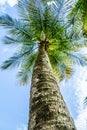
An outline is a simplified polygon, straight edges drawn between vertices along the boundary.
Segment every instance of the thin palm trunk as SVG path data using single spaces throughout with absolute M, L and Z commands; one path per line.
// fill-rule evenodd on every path
M 46 51 L 45 50 L 45 45 L 42 43 L 39 48 L 39 52 L 34 68 L 32 79 L 31 95 L 30 104 L 30 118 L 29 123 L 28 130 L 76 130 L 72 117 L 70 115 L 65 103 L 61 94 L 58 86 L 57 83 L 56 79 L 53 75 L 52 70 L 48 56 Z

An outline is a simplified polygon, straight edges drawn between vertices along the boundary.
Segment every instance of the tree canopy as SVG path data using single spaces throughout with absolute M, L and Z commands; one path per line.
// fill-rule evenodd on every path
M 76 64 L 83 66 L 87 65 L 87 57 L 81 53 L 80 49 L 87 46 L 86 39 L 87 26 L 86 19 L 87 12 L 86 9 L 86 3 L 85 5 L 86 0 L 79 0 L 76 4 L 71 0 L 40 0 L 20 0 L 18 3 L 17 7 L 19 15 L 19 19 L 12 18 L 12 17 L 7 14 L 0 16 L 0 26 L 3 26 L 6 30 L 7 28 L 8 34 L 3 39 L 3 43 L 8 44 L 16 45 L 17 49 L 13 56 L 11 57 L 2 64 L 1 67 L 3 70 L 10 68 L 19 67 L 19 71 L 17 76 L 20 77 L 20 83 L 23 85 L 29 82 L 30 73 L 32 73 L 33 67 L 38 54 L 38 50 L 39 44 L 45 41 L 46 45 L 45 46 L 47 52 L 54 72 L 58 79 L 69 78 L 70 76 L 73 72 L 74 71 L 73 66 Z

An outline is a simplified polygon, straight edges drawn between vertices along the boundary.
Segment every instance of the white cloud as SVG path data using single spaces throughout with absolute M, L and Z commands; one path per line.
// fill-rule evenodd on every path
M 76 120 L 75 118 L 75 122 L 77 129 L 78 130 L 87 130 L 87 106 L 85 106 L 83 102 L 85 98 L 86 96 L 87 98 L 87 80 L 86 82 L 87 78 L 86 80 L 87 74 L 86 72 L 87 68 L 87 67 L 86 67 L 82 69 L 80 68 L 77 73 L 75 77 L 76 83 L 74 87 L 75 87 L 75 91 L 77 96 L 77 101 L 78 105 L 77 110 L 78 114 Z
M 6 0 L 0 0 L 0 4 L 3 4 L 1 5 L 5 4 Z
M 0 0 L 0 4 L 2 5 L 6 3 L 4 2 L 9 2 L 7 3 L 11 6 L 14 6 L 17 2 L 19 0 Z
M 78 130 L 87 130 L 87 108 L 82 111 L 80 113 L 75 121 L 75 122 L 77 129 Z

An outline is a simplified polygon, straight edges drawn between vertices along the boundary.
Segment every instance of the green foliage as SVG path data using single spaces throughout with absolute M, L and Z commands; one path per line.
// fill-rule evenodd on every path
M 30 73 L 32 73 L 33 67 L 38 54 L 38 48 L 41 41 L 43 41 L 47 44 L 46 46 L 46 50 L 50 59 L 53 69 L 56 73 L 60 80 L 64 78 L 69 78 L 73 71 L 73 68 L 74 64 L 78 64 L 82 66 L 87 65 L 86 60 L 87 58 L 81 54 L 80 49 L 83 47 L 87 46 L 85 39 L 83 36 L 82 29 L 82 22 L 78 15 L 80 15 L 82 11 L 76 11 L 79 10 L 86 9 L 85 5 L 80 8 L 80 4 L 82 0 L 77 1 L 75 8 L 74 6 L 74 2 L 71 1 L 73 0 L 54 0 L 56 1 L 50 0 L 20 0 L 18 3 L 17 7 L 19 15 L 19 19 L 15 19 L 6 14 L 2 16 L 0 16 L 0 26 L 2 26 L 8 31 L 8 35 L 3 38 L 3 42 L 6 44 L 10 44 L 18 46 L 20 46 L 16 51 L 16 53 L 2 64 L 1 67 L 2 69 L 6 69 L 15 67 L 19 67 L 20 70 L 18 74 L 18 77 L 20 77 L 20 83 L 23 85 L 27 83 L 30 76 Z
M 29 79 L 32 79 L 30 78 L 32 73 L 32 72 L 35 61 L 37 57 L 37 54 L 39 53 L 33 53 L 35 54 L 31 54 L 29 55 L 24 57 L 24 60 L 26 57 L 26 61 L 21 65 L 21 70 L 19 71 L 17 76 L 20 78 L 20 82 L 19 80 L 20 84 L 20 85 L 24 85 L 28 83 Z
M 75 5 L 75 6 L 70 15 L 70 17 L 74 17 L 74 22 L 78 20 L 79 20 L 79 23 L 81 19 L 82 25 L 83 35 L 86 35 L 87 37 L 87 0 L 78 0 L 76 4 Z

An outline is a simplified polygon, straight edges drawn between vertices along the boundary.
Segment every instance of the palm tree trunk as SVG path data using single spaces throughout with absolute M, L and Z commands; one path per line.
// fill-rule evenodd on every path
M 58 86 L 57 83 L 56 79 L 53 75 L 52 70 L 48 56 L 46 51 L 44 45 L 41 45 L 39 48 L 39 52 L 34 68 L 32 79 L 32 85 L 30 95 L 31 93 L 30 102 L 30 116 L 28 130 L 76 130 L 72 117 L 70 115 L 65 103 L 61 94 Z

